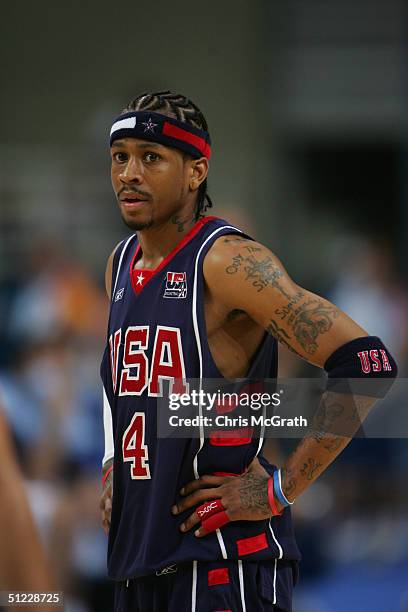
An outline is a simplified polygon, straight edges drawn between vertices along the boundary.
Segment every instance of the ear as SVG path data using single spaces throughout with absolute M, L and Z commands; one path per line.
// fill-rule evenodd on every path
M 191 160 L 189 182 L 189 187 L 191 191 L 196 191 L 199 187 L 201 183 L 205 180 L 208 174 L 209 166 L 208 159 L 204 157 L 195 160 Z

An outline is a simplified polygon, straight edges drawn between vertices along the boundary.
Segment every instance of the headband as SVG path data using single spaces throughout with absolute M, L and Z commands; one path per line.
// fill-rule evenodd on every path
M 194 158 L 205 157 L 210 160 L 211 152 L 211 140 L 208 132 L 194 127 L 187 123 L 158 113 L 145 111 L 126 112 L 115 119 L 110 132 L 110 147 L 115 140 L 127 137 L 153 141 L 164 145 L 182 150 Z

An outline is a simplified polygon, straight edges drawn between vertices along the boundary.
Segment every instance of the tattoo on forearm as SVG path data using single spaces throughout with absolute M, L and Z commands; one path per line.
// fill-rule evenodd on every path
M 286 497 L 291 496 L 294 491 L 296 490 L 297 482 L 293 475 L 293 470 L 289 468 L 283 468 L 281 473 L 282 479 L 282 490 Z
M 256 508 L 269 511 L 268 491 L 267 484 L 268 478 L 257 476 L 251 473 L 248 473 L 240 479 L 239 490 L 241 506 L 244 509 L 251 509 Z
M 309 480 L 313 480 L 315 476 L 316 471 L 322 466 L 322 464 L 317 462 L 314 458 L 308 458 L 307 462 L 302 465 L 304 466 L 300 469 L 300 473 L 304 476 Z
M 325 442 L 324 447 L 329 453 L 332 453 L 338 451 L 345 442 L 344 438 L 343 438 L 339 436 L 334 436 L 326 440 L 326 444 Z

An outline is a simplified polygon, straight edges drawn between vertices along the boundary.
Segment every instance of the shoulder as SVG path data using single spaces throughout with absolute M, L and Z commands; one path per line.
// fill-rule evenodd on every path
M 133 235 L 132 236 L 121 241 L 116 245 L 111 253 L 108 258 L 105 273 L 105 285 L 107 294 L 110 300 L 112 289 L 112 275 L 114 258 L 116 253 L 121 247 L 124 248 L 124 246 Z
M 204 276 L 207 284 L 212 285 L 217 282 L 220 277 L 227 281 L 229 277 L 239 276 L 246 274 L 252 269 L 257 269 L 262 266 L 268 269 L 272 269 L 280 263 L 275 254 L 268 248 L 264 245 L 244 235 L 236 234 L 228 234 L 217 239 L 211 247 L 205 257 L 203 265 Z

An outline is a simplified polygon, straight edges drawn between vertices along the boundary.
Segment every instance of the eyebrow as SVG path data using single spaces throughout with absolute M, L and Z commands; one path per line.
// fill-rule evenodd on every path
M 144 142 L 146 143 L 141 143 L 136 145 L 140 148 L 159 148 L 163 146 L 159 144 L 154 142 Z M 126 146 L 126 144 L 124 140 L 117 140 L 112 143 L 112 148 L 116 146 L 122 147 Z

